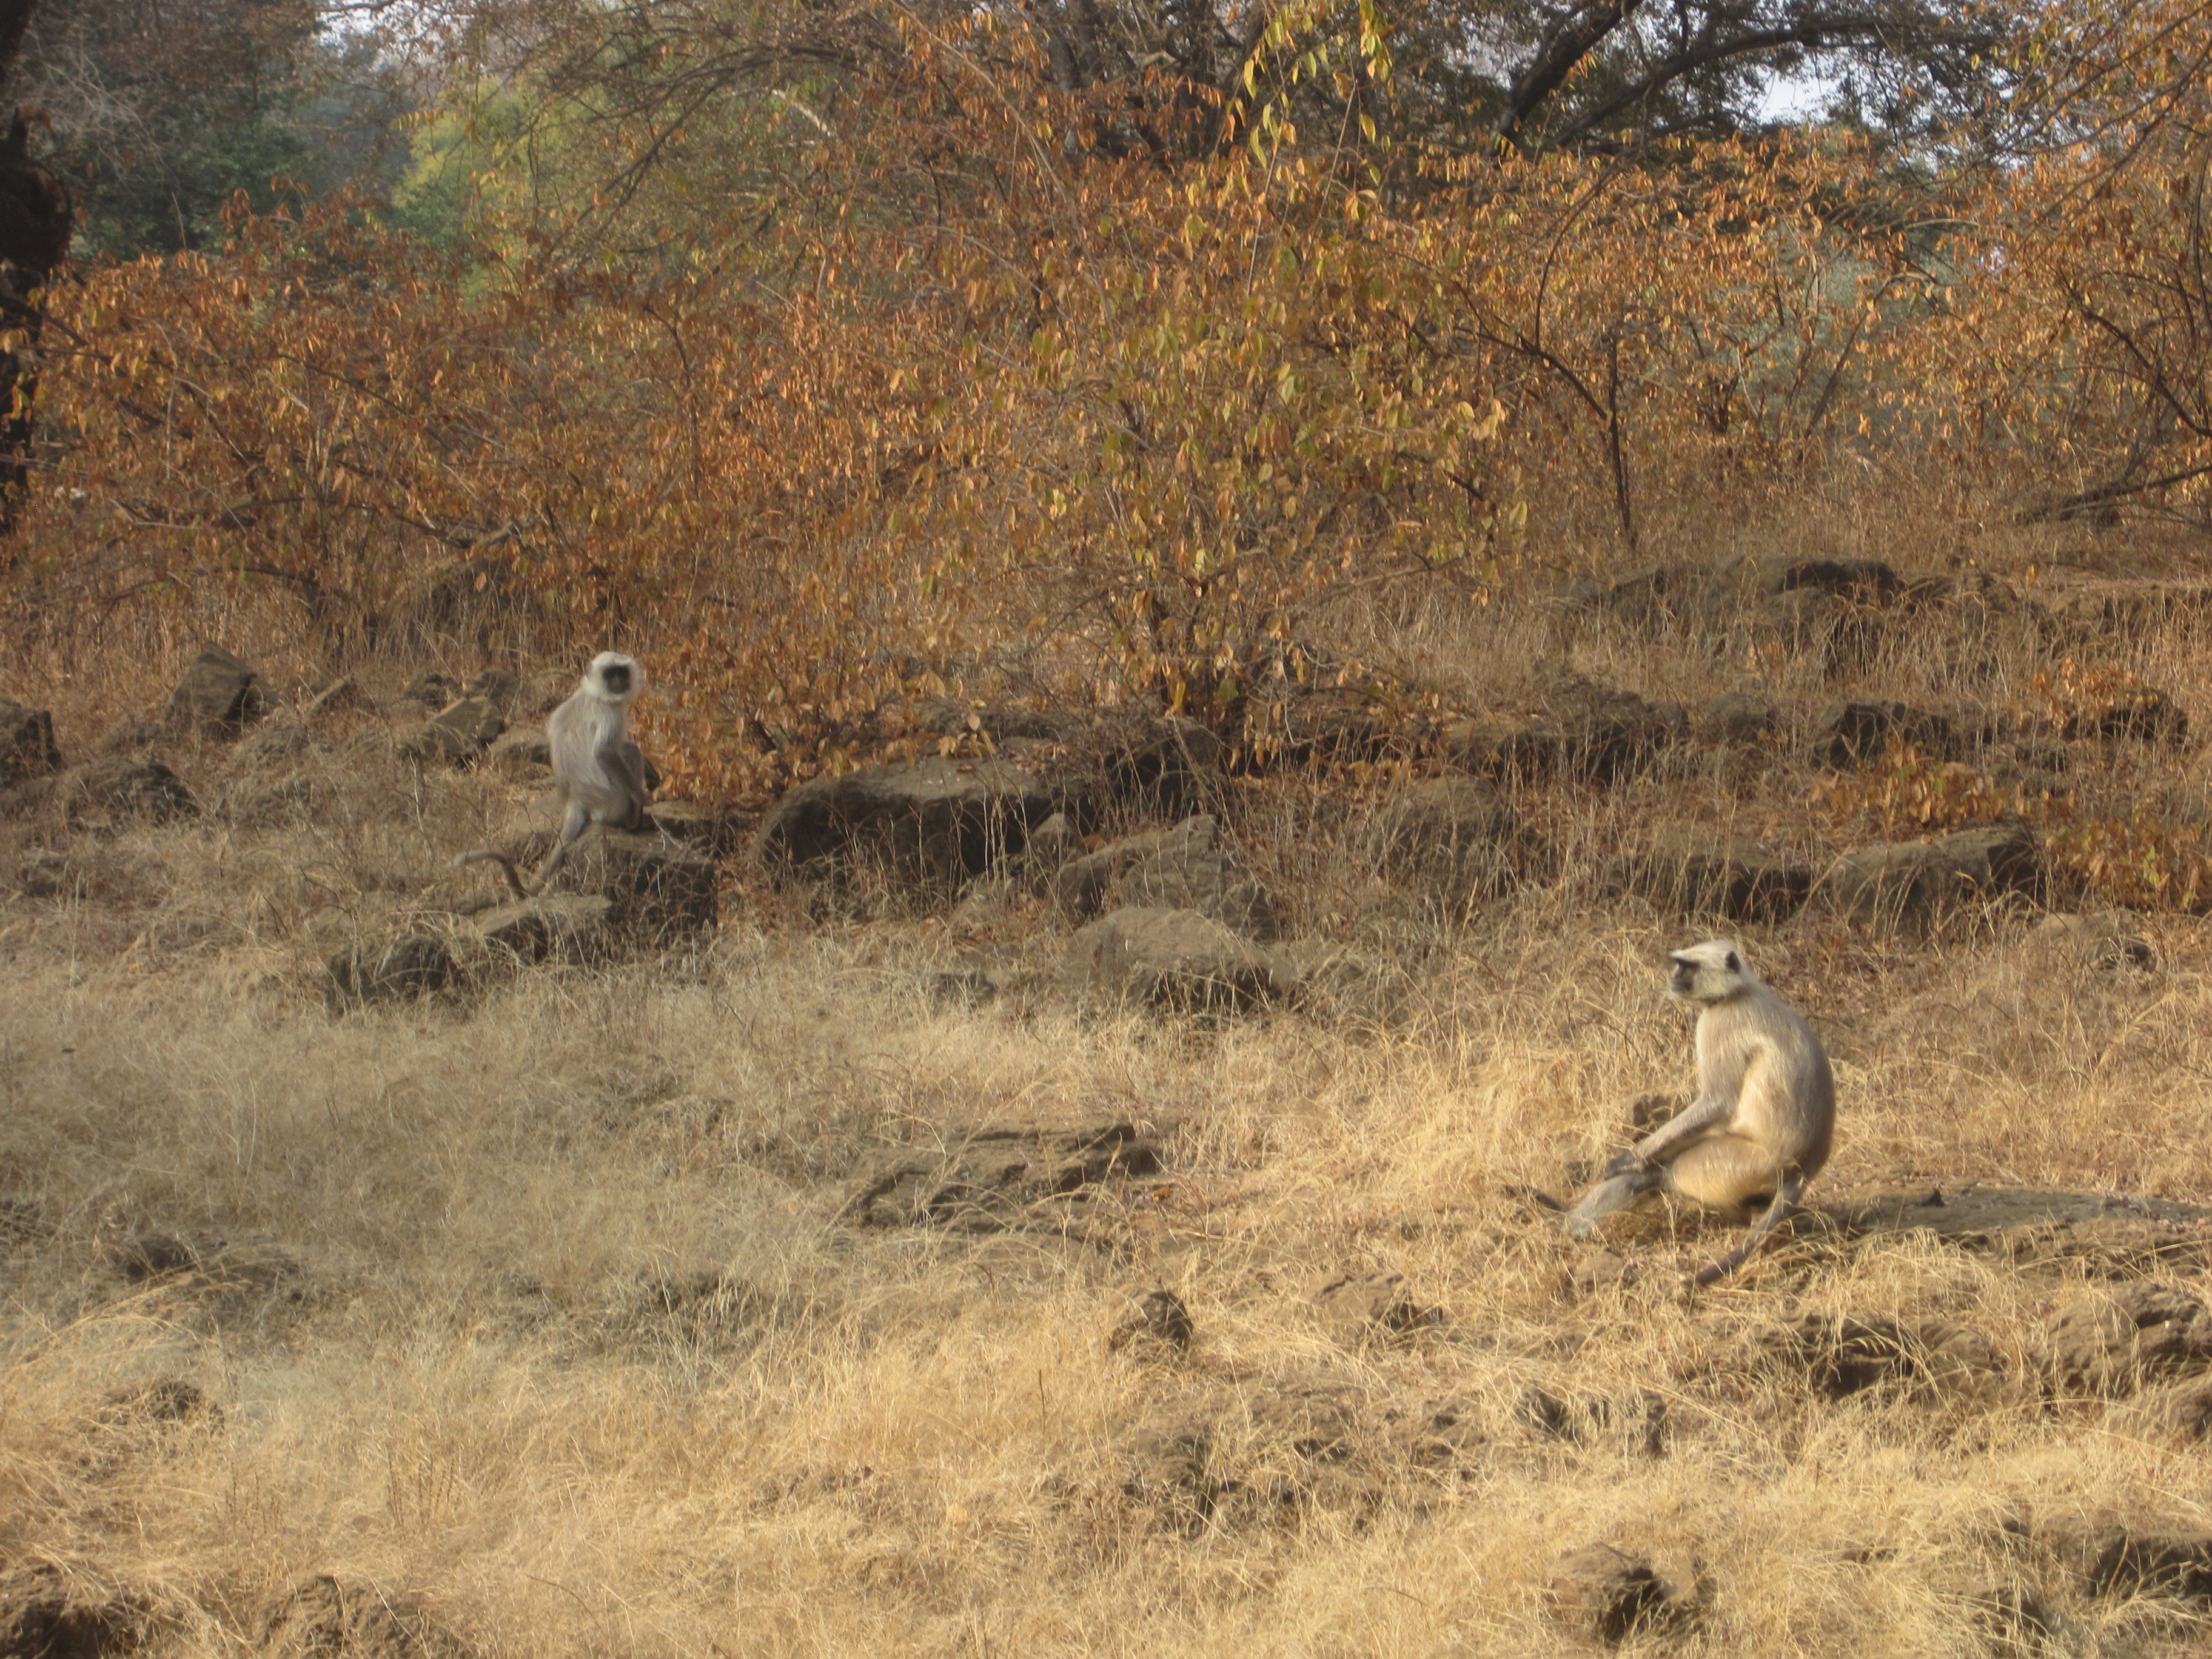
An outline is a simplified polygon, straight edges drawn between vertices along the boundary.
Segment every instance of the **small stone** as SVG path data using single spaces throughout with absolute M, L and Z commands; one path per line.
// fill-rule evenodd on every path
M 1696 725 L 1698 733 L 1704 741 L 1729 745 L 1753 746 L 1765 742 L 1778 730 L 1778 713 L 1771 702 L 1753 693 L 1729 692 L 1715 698 L 1699 714 Z
M 459 684 L 450 676 L 434 670 L 422 670 L 411 678 L 400 694 L 402 700 L 431 709 L 441 708 L 450 704 L 460 693 Z
M 1418 1303 L 1408 1294 L 1402 1274 L 1386 1271 L 1361 1273 L 1323 1274 L 1308 1287 L 1308 1297 L 1324 1320 L 1346 1334 L 1354 1336 L 1368 1331 L 1400 1336 L 1443 1323 L 1442 1310 Z
M 1135 1310 L 1108 1336 L 1108 1350 L 1117 1352 L 1139 1339 L 1145 1339 L 1177 1351 L 1188 1350 L 1194 1335 L 1194 1325 L 1187 1306 L 1177 1293 L 1165 1289 L 1154 1289 L 1139 1298 Z
M 2195 1374 L 2212 1366 L 2212 1310 L 2180 1287 L 2144 1280 L 2111 1291 L 2088 1291 L 2063 1304 L 2046 1322 L 2047 1364 L 2053 1386 L 2065 1396 L 2126 1395 L 2151 1379 Z
M 474 765 L 505 729 L 505 722 L 487 701 L 466 696 L 452 703 L 424 726 L 401 740 L 401 753 L 422 760 L 465 767 Z
M 1065 973 L 1073 991 L 1104 1000 L 1186 1011 L 1221 1011 L 1252 1008 L 1279 1000 L 1291 988 L 1276 957 L 1217 921 L 1194 910 L 1128 907 L 1080 928 L 1070 941 Z
M 1670 1623 L 1681 1615 L 1683 1603 L 1674 1588 L 1658 1577 L 1648 1563 L 1603 1543 L 1593 1543 L 1560 1558 L 1552 1567 L 1548 1588 L 1554 1611 L 1566 1625 L 1608 1644 L 1619 1644 L 1632 1633 Z
M 72 818 L 106 822 L 140 817 L 158 823 L 198 814 L 198 804 L 177 775 L 158 760 L 112 757 L 94 761 L 64 775 L 55 784 L 70 807 Z
M 509 952 L 524 963 L 536 963 L 550 959 L 570 963 L 590 963 L 604 959 L 611 953 L 615 901 L 603 894 L 549 895 L 529 900 L 496 905 L 475 914 L 474 924 L 486 942 Z
M 209 644 L 188 664 L 171 696 L 167 719 L 173 726 L 211 735 L 235 736 L 266 710 L 267 702 L 257 671 L 222 648 Z
M 1053 878 L 1054 904 L 1063 915 L 1082 921 L 1113 908 L 1133 906 L 1198 912 L 1251 939 L 1273 939 L 1279 928 L 1279 908 L 1232 847 L 1219 838 L 1218 823 L 1210 814 L 1198 814 L 1170 830 L 1133 836 L 1062 866 Z
M 519 677 L 503 667 L 489 666 L 475 675 L 462 689 L 461 696 L 483 701 L 504 720 L 512 718 L 521 696 L 523 687 Z
M 2155 951 L 2135 929 L 2132 918 L 2122 911 L 2106 911 L 2087 915 L 2055 915 L 2045 918 L 2030 933 L 2027 942 L 2030 951 L 2050 960 L 2097 972 L 2154 971 L 2158 964 Z
M 550 770 L 551 763 L 549 738 L 544 729 L 519 727 L 507 730 L 489 745 L 487 759 L 491 768 L 505 776 L 525 776 Z
M 46 710 L 29 708 L 0 696 L 0 787 L 11 786 L 34 778 L 50 775 L 61 770 L 62 758 L 53 738 L 51 713 Z

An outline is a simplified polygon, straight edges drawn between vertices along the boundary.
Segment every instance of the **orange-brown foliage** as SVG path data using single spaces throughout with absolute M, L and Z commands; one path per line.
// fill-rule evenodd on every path
M 507 555 L 549 605 L 550 647 L 621 641 L 648 653 L 674 695 L 657 734 L 686 787 L 749 793 L 902 739 L 881 712 L 903 694 L 958 686 L 1180 707 L 1264 747 L 1297 681 L 1345 671 L 1315 620 L 1331 595 L 1385 580 L 1449 581 L 1480 599 L 1532 548 L 1551 562 L 1621 552 L 1790 490 L 1839 461 L 1885 470 L 1984 509 L 1999 484 L 2105 465 L 2091 417 L 2142 397 L 2140 363 L 2048 302 L 2088 258 L 2076 240 L 2045 234 L 1982 258 L 1996 233 L 1956 228 L 1943 242 L 1834 225 L 1823 209 L 1875 198 L 1880 181 L 1858 150 L 1818 139 L 1684 151 L 1656 168 L 1562 157 L 1455 164 L 1385 197 L 1337 156 L 1240 153 L 1173 170 L 1069 152 L 1081 110 L 952 47 L 915 38 L 901 70 L 873 86 L 870 137 L 825 150 L 812 182 L 766 216 L 617 265 L 562 260 L 527 240 L 459 261 L 334 205 L 240 222 L 225 254 L 100 270 L 57 303 L 80 349 L 50 371 L 44 396 L 71 440 L 27 520 L 11 586 L 52 651 L 82 651 L 131 617 L 241 596 L 325 658 L 370 642 L 423 574 L 470 550 Z M 2057 163 L 2014 189 L 2071 189 Z M 2106 214 L 2096 234 L 2124 238 L 2140 221 Z

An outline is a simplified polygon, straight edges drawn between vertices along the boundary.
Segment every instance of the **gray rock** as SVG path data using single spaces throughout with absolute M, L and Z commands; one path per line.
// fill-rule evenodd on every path
M 1356 1339 L 1369 1333 L 1401 1336 L 1443 1323 L 1443 1310 L 1414 1300 L 1408 1292 L 1402 1275 L 1395 1272 L 1382 1272 L 1326 1273 L 1318 1277 L 1307 1287 L 1307 1296 L 1324 1323 L 1343 1338 Z
M 368 1005 L 408 1000 L 447 991 L 459 982 L 459 970 L 446 939 L 434 933 L 416 932 L 386 941 L 362 941 L 331 956 L 326 965 L 325 1002 L 334 1013 Z
M 2055 1311 L 2046 1322 L 2047 1367 L 2052 1387 L 2064 1397 L 2129 1395 L 2147 1381 L 2197 1374 L 2212 1366 L 2212 1314 L 2198 1298 L 2174 1285 L 2141 1281 L 2111 1291 L 2094 1291 L 2077 1295 Z
M 477 672 L 461 690 L 461 696 L 483 700 L 503 720 L 513 718 L 522 695 L 523 688 L 519 677 L 507 669 L 493 665 Z
M 158 760 L 112 757 L 87 763 L 56 779 L 56 787 L 74 820 L 97 823 L 139 817 L 161 823 L 198 814 L 199 805 L 178 775 Z
M 654 801 L 646 811 L 648 828 L 714 860 L 732 855 L 742 847 L 747 830 L 745 818 L 719 804 L 683 799 Z
M 1826 705 L 1816 718 L 1812 747 L 1814 763 L 1838 769 L 1860 765 L 1879 757 L 1892 740 L 1943 754 L 1949 753 L 1953 736 L 1945 717 L 1929 711 L 1916 710 L 1895 701 L 1837 699 Z
M 59 772 L 63 760 L 54 740 L 50 711 L 29 708 L 0 696 L 0 787 L 8 787 Z
M 1608 891 L 1641 896 L 1668 912 L 1722 915 L 1732 921 L 1781 921 L 1797 912 L 1813 885 L 1813 870 L 1774 855 L 1754 841 L 1698 825 L 1661 826 L 1650 832 L 1642 848 L 1614 855 L 1603 866 L 1601 880 Z
M 908 881 L 945 892 L 1023 849 L 1030 826 L 1042 822 L 1054 810 L 1050 798 L 1033 777 L 1006 763 L 929 757 L 910 765 L 871 766 L 842 775 L 820 777 L 788 791 L 767 813 L 754 840 L 757 854 L 767 866 L 823 878 L 850 873 L 856 860 L 878 863 Z
M 450 704 L 430 721 L 400 739 L 400 753 L 422 761 L 465 767 L 475 765 L 505 729 L 505 721 L 486 700 L 466 696 Z
M 2151 971 L 2157 967 L 2157 956 L 2151 945 L 2136 931 L 2134 921 L 2126 912 L 2113 910 L 2083 915 L 2057 914 L 2045 918 L 2030 932 L 2027 943 L 2029 952 L 2048 963 L 2106 973 L 2126 970 Z
M 505 731 L 489 746 L 486 758 L 491 767 L 504 776 L 526 776 L 550 770 L 550 742 L 544 729 L 518 727 Z
M 1818 558 L 1795 562 L 1785 566 L 1771 580 L 1770 591 L 1776 593 L 1811 592 L 1844 599 L 1859 605 L 1884 605 L 1905 595 L 1907 585 L 1891 567 L 1879 561 L 1864 559 Z
M 719 878 L 712 860 L 694 848 L 674 843 L 655 833 L 625 832 L 593 828 L 580 837 L 556 881 L 580 892 L 609 900 L 608 925 L 629 944 L 659 947 L 716 926 L 719 919 Z
M 615 950 L 615 900 L 603 894 L 553 894 L 484 909 L 473 917 L 473 924 L 486 943 L 507 951 L 522 963 L 532 964 L 550 960 L 586 964 L 607 958 Z
M 1581 1635 L 1615 1645 L 1634 1633 L 1677 1621 L 1686 1609 L 1682 1596 L 1644 1561 L 1603 1543 L 1593 1543 L 1559 1559 L 1551 1569 L 1547 1589 L 1555 1616 Z
M 170 699 L 166 717 L 172 726 L 209 735 L 234 737 L 267 709 L 267 700 L 256 670 L 228 653 L 210 643 L 187 665 Z
M 1243 1010 L 1281 1001 L 1291 988 L 1278 957 L 1196 910 L 1133 908 L 1120 909 L 1078 930 L 1070 943 L 1064 972 L 1071 991 L 1089 1000 L 1182 1011 Z
M 1750 746 L 1763 743 L 1778 729 L 1778 714 L 1774 705 L 1763 696 L 1746 692 L 1729 692 L 1717 697 L 1700 712 L 1697 723 L 1698 734 L 1705 741 L 1716 744 Z
M 2140 1531 L 2118 1523 L 2068 1520 L 2051 1527 L 2045 1535 L 2054 1553 L 2092 1594 L 2114 1597 L 2154 1595 L 2198 1601 L 2212 1600 L 2212 1536 L 2198 1534 Z
M 1271 939 L 1279 931 L 1279 908 L 1231 846 L 1220 842 L 1213 817 L 1200 813 L 1173 828 L 1131 836 L 1061 866 L 1053 881 L 1054 902 L 1061 915 L 1081 921 L 1126 905 L 1197 912 L 1254 939 Z
M 401 700 L 430 709 L 442 708 L 461 694 L 461 685 L 451 676 L 439 671 L 425 669 L 417 672 L 410 679 L 400 693 Z
M 2033 834 L 2024 826 L 2012 825 L 1962 831 L 1929 842 L 1887 845 L 1844 854 L 1832 863 L 1816 885 L 1815 893 L 1828 905 L 1850 919 L 1879 926 L 1938 921 L 1960 907 L 2011 892 L 2034 895 L 2043 885 L 2043 875 Z

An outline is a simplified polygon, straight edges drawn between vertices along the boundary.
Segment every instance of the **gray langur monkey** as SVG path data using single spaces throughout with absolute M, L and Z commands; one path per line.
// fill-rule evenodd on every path
M 494 849 L 481 848 L 455 859 L 456 866 L 486 860 L 498 864 L 515 896 L 523 899 L 542 892 L 565 860 L 574 842 L 592 823 L 630 830 L 641 826 L 650 794 L 650 767 L 628 731 L 629 708 L 643 689 L 644 672 L 634 658 L 613 652 L 602 652 L 591 661 L 577 690 L 548 719 L 547 733 L 556 804 L 563 814 L 554 847 L 528 887 L 525 886 L 512 860 Z
M 1569 1211 L 1563 1224 L 1571 1236 L 1588 1236 L 1601 1218 L 1657 1189 L 1709 1208 L 1742 1214 L 1762 1200 L 1765 1206 L 1739 1247 L 1693 1275 L 1694 1285 L 1708 1285 L 1739 1267 L 1791 1212 L 1831 1152 L 1834 1117 L 1833 1076 L 1821 1042 L 1801 1016 L 1754 975 L 1734 942 L 1712 939 L 1670 954 L 1669 994 L 1701 1008 L 1695 1034 L 1698 1093 L 1691 1106 L 1607 1164 L 1603 1178 Z

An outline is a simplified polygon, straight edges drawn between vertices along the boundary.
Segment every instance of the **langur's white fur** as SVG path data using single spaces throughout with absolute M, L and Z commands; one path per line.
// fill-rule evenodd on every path
M 628 732 L 629 708 L 643 688 L 642 667 L 630 656 L 604 651 L 592 659 L 576 690 L 556 709 L 548 720 L 547 734 L 561 825 L 554 846 L 531 886 L 525 887 L 511 860 L 490 848 L 478 849 L 459 856 L 456 865 L 487 860 L 498 863 L 516 897 L 541 891 L 563 863 L 574 842 L 593 823 L 623 830 L 641 828 L 649 798 L 646 759 Z
M 1691 1106 L 1608 1164 L 1603 1179 L 1570 1211 L 1564 1224 L 1577 1237 L 1592 1231 L 1598 1218 L 1654 1190 L 1664 1190 L 1707 1207 L 1740 1214 L 1763 1200 L 1766 1206 L 1741 1247 L 1697 1274 L 1695 1283 L 1706 1285 L 1734 1270 L 1795 1207 L 1806 1186 L 1830 1157 L 1834 1124 L 1833 1077 L 1820 1039 L 1795 1010 L 1756 976 L 1733 941 L 1711 940 L 1671 954 L 1670 994 L 1702 1008 L 1695 1035 L 1699 1092 Z

